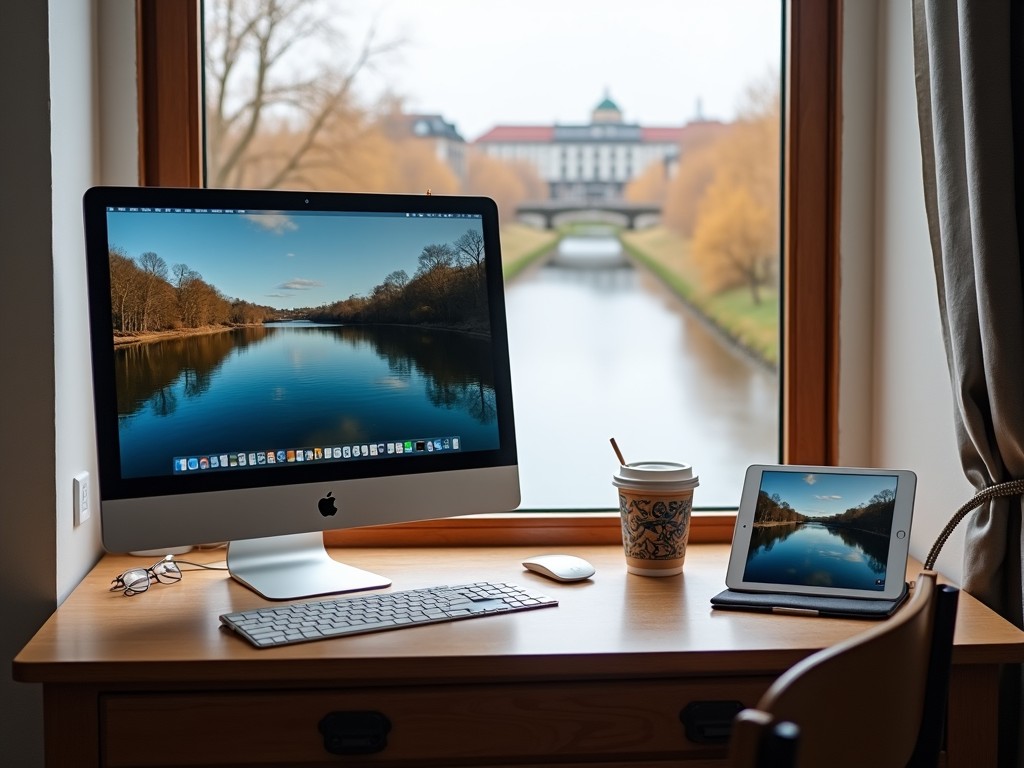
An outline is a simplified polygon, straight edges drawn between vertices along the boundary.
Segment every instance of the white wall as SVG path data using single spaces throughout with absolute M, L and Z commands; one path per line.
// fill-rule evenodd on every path
M 52 189 L 52 224 L 54 323 L 55 403 L 56 447 L 55 466 L 56 500 L 57 602 L 61 602 L 95 563 L 99 552 L 99 519 L 95 513 L 79 527 L 73 527 L 73 476 L 83 470 L 89 470 L 95 488 L 96 466 L 92 418 L 91 358 L 88 341 L 81 198 L 85 189 L 99 180 L 98 93 L 95 22 L 92 3 L 62 3 L 50 16 L 50 62 Z M 98 512 L 98 498 L 94 487 L 90 509 Z
M 81 193 L 96 183 L 137 183 L 134 68 L 134 0 L 94 0 L 87 2 L 6 3 L 0 33 L 0 99 L 7 111 L 0 123 L 0 273 L 0 322 L 5 329 L 5 372 L 0 378 L 0 610 L 6 615 L 0 639 L 0 657 L 9 662 L 100 556 L 98 517 L 76 529 L 72 522 L 72 476 L 83 468 L 95 474 L 81 210 Z M 12 682 L 9 674 L 0 676 L 0 750 L 5 764 L 28 768 L 43 765 L 41 692 L 38 686 Z
M 876 466 L 871 447 L 871 420 L 864 416 L 872 412 L 874 355 L 873 338 L 874 329 L 875 219 L 875 103 L 877 46 L 876 29 L 878 18 L 876 0 L 846 4 L 843 17 L 844 76 L 842 85 L 843 115 L 841 143 L 843 155 L 841 200 L 840 255 L 841 310 L 839 335 L 840 353 L 839 464 L 849 466 Z
M 944 523 L 974 492 L 961 470 L 954 434 L 952 395 L 943 346 L 924 201 L 913 64 L 911 4 L 902 0 L 861 0 L 844 4 L 842 279 L 840 461 L 912 469 L 919 475 L 911 542 L 911 555 L 923 560 Z M 962 577 L 963 528 L 945 544 L 936 567 L 958 584 Z
M 50 16 L 50 65 L 53 232 L 54 357 L 57 386 L 55 390 L 57 601 L 62 602 L 97 561 L 101 549 L 92 396 L 82 212 L 82 197 L 86 189 L 96 184 L 136 184 L 138 180 L 138 139 L 135 74 L 135 21 L 133 0 L 97 0 L 93 3 L 69 3 L 54 0 L 60 11 Z M 91 476 L 91 517 L 79 526 L 73 524 L 73 477 L 84 470 Z

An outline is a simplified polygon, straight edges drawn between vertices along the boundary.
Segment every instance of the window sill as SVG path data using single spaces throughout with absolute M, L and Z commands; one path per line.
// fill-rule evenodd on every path
M 325 544 L 330 547 L 429 546 L 480 546 L 547 545 L 559 546 L 621 543 L 621 533 L 618 512 L 590 512 L 568 513 L 521 512 L 516 513 L 480 515 L 352 529 L 331 530 L 324 533 Z M 695 512 L 691 521 L 689 543 L 730 543 L 733 533 L 735 512 Z

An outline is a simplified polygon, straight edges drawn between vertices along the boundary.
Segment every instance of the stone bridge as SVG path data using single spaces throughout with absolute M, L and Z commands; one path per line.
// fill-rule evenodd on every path
M 525 220 L 542 220 L 544 228 L 551 229 L 556 219 L 574 214 L 593 214 L 602 219 L 607 219 L 622 223 L 629 229 L 638 229 L 638 221 L 649 227 L 661 219 L 661 206 L 650 203 L 636 203 L 618 200 L 596 201 L 574 200 L 542 200 L 523 203 L 516 208 L 517 218 Z

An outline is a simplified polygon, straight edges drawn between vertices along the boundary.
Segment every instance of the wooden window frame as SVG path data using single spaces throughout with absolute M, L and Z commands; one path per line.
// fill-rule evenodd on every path
M 139 114 L 139 183 L 146 186 L 200 187 L 203 183 L 203 151 L 201 65 L 200 0 L 136 0 L 137 75 Z
M 838 263 L 841 22 L 842 0 L 787 0 L 785 33 L 788 52 L 784 81 L 785 127 L 783 138 L 784 185 L 782 215 L 784 223 L 782 337 L 782 454 L 784 463 L 834 465 L 837 459 L 838 331 Z M 200 0 L 137 0 L 140 131 L 140 184 L 158 186 L 200 186 L 202 182 L 202 145 Z M 327 533 L 328 543 L 350 546 L 403 545 L 586 544 L 619 542 L 618 514 L 612 512 L 487 515 Z M 696 513 L 691 529 L 691 541 L 729 541 L 735 515 L 731 513 Z

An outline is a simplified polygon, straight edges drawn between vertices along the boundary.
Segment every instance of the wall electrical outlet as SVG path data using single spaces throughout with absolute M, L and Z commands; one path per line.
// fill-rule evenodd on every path
M 78 474 L 73 478 L 74 499 L 73 503 L 74 515 L 74 525 L 77 527 L 89 519 L 91 513 L 90 504 L 90 473 L 86 471 Z

